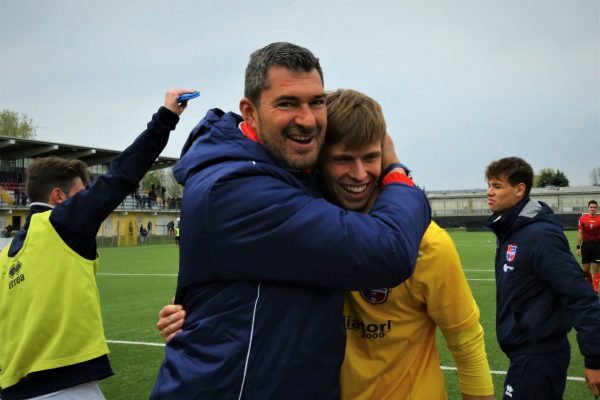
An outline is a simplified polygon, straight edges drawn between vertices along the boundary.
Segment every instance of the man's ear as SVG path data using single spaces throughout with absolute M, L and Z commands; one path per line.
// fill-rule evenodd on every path
M 517 191 L 517 195 L 521 198 L 523 198 L 525 194 L 526 188 L 526 184 L 522 182 L 516 185 Z
M 252 127 L 254 131 L 258 131 L 258 115 L 256 107 L 254 105 L 248 98 L 244 97 L 240 101 L 239 109 L 242 116 L 245 121 Z
M 53 188 L 50 193 L 48 203 L 55 206 L 60 204 L 65 201 L 67 197 L 62 190 L 63 189 L 57 188 Z

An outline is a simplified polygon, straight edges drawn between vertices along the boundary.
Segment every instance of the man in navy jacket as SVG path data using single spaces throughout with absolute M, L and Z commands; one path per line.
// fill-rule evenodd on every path
M 287 43 L 273 43 L 253 53 L 246 71 L 245 97 L 240 101 L 241 116 L 216 109 L 210 111 L 192 132 L 174 172 L 179 182 L 185 185 L 183 207 L 181 213 L 180 268 L 175 302 L 188 311 L 183 330 L 167 344 L 165 357 L 151 399 L 223 398 L 248 399 L 339 399 L 339 373 L 344 354 L 345 335 L 342 317 L 343 290 L 396 286 L 412 274 L 421 238 L 430 221 L 430 210 L 424 193 L 415 187 L 399 166 L 392 164 L 384 187 L 370 215 L 344 211 L 321 198 L 312 168 L 317 159 L 326 129 L 326 109 L 322 73 L 318 60 L 309 50 Z
M 505 383 L 504 399 L 562 399 L 570 357 L 570 351 L 567 333 L 575 326 L 580 350 L 585 360 L 585 378 L 594 396 L 600 395 L 600 304 L 572 253 L 559 221 L 547 204 L 528 198 L 533 180 L 533 170 L 528 163 L 516 156 L 493 161 L 486 169 L 488 207 L 493 213 L 487 223 L 497 236 L 497 246 L 495 262 L 497 298 L 496 331 L 499 345 L 511 360 Z

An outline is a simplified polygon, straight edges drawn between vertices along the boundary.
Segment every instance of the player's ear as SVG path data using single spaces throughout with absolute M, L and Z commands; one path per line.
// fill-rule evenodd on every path
M 524 197 L 526 189 L 526 184 L 522 182 L 516 185 L 517 191 L 517 196 L 522 197 Z
M 255 106 L 248 98 L 244 97 L 240 101 L 239 109 L 242 116 L 245 121 L 251 126 L 254 131 L 258 131 L 258 114 L 257 109 Z
M 56 187 L 51 190 L 48 201 L 48 203 L 52 205 L 58 205 L 65 201 L 67 197 L 63 190 L 57 187 Z

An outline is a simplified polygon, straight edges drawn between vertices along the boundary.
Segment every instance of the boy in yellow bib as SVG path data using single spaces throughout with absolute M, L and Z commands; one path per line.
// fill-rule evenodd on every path
M 104 398 L 96 382 L 113 374 L 107 355 L 109 351 L 104 336 L 98 292 L 95 280 L 99 260 L 96 250 L 95 236 L 102 222 L 137 186 L 167 143 L 170 131 L 174 129 L 186 105 L 177 102 L 177 96 L 192 90 L 170 90 L 165 97 L 165 105 L 159 109 L 145 131 L 111 163 L 108 173 L 99 177 L 88 188 L 89 172 L 84 161 L 52 157 L 37 159 L 27 169 L 27 194 L 32 203 L 24 228 L 0 254 L 0 384 L 2 400 L 9 400 L 29 398 L 94 400 Z

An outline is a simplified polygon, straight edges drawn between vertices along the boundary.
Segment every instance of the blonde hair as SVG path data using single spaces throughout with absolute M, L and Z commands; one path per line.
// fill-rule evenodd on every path
M 386 134 L 386 125 L 381 106 L 372 98 L 360 92 L 349 89 L 340 89 L 326 94 L 327 114 L 328 121 L 325 145 L 331 145 L 343 142 L 351 149 L 355 149 L 372 143 L 378 141 L 383 141 Z

